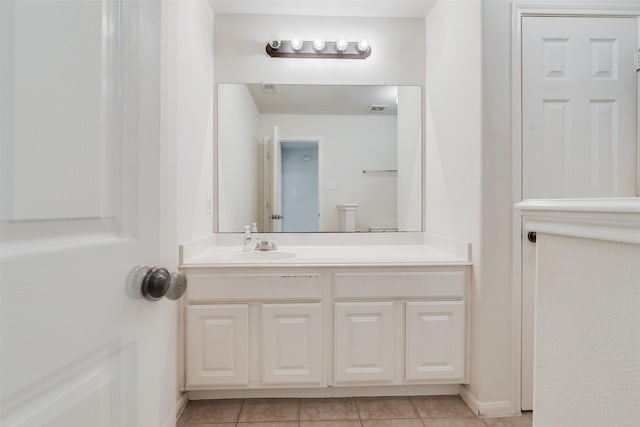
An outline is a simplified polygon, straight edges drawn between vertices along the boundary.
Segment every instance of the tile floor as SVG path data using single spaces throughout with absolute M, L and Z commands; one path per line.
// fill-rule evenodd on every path
M 531 427 L 532 422 L 531 412 L 518 417 L 496 418 L 477 418 L 458 396 L 414 396 L 412 397 L 380 397 L 297 399 L 242 399 L 190 401 L 178 421 L 178 427 Z

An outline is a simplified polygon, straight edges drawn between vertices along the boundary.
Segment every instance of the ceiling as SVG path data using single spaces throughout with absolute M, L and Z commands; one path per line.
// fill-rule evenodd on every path
M 321 114 L 344 115 L 397 115 L 397 86 L 356 86 L 334 85 L 271 85 L 275 91 L 267 90 L 260 84 L 247 84 L 257 108 L 263 114 Z M 368 112 L 369 105 L 387 105 L 383 112 Z
M 336 16 L 363 17 L 408 18 L 425 17 L 430 8 L 437 0 L 209 0 L 215 14 L 264 14 L 287 15 Z

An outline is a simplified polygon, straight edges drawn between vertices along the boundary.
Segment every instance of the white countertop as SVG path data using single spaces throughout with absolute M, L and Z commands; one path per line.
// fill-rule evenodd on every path
M 240 247 L 217 247 L 185 261 L 182 266 L 239 266 L 316 266 L 320 265 L 343 266 L 430 265 L 469 265 L 469 261 L 463 258 L 457 258 L 451 254 L 423 245 L 392 245 L 386 246 L 296 246 L 279 247 L 276 251 L 263 252 L 259 251 L 243 252 Z
M 209 239 L 208 243 L 197 241 L 183 247 L 181 266 L 187 268 L 214 266 L 219 267 L 268 267 L 275 266 L 286 267 L 335 266 L 426 266 L 449 265 L 471 265 L 469 254 L 469 243 L 454 241 L 420 232 L 419 238 L 409 238 L 403 237 L 398 240 L 389 239 L 385 242 L 359 244 L 355 236 L 353 241 L 338 245 L 320 244 L 326 242 L 313 242 L 316 244 L 297 244 L 289 237 L 274 251 L 257 251 L 243 252 L 241 246 L 231 244 L 228 235 L 216 242 Z

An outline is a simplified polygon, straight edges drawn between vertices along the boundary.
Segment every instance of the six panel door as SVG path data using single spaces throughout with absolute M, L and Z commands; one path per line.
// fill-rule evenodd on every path
M 407 302 L 406 310 L 405 377 L 407 381 L 464 381 L 465 367 L 465 305 L 463 301 L 431 301 L 429 302 Z
M 341 302 L 334 304 L 334 382 L 338 384 L 342 383 L 375 382 L 379 383 L 392 381 L 394 376 L 394 333 L 395 329 L 394 320 L 394 302 Z
M 322 308 L 320 303 L 292 303 L 288 304 L 262 304 L 262 384 L 299 384 L 324 385 L 323 362 Z
M 636 196 L 637 187 L 637 136 L 636 123 L 637 111 L 635 54 L 637 49 L 637 19 L 633 17 L 606 18 L 602 17 L 523 17 L 522 25 L 522 199 L 613 197 Z M 531 243 L 523 240 L 522 245 L 522 385 L 522 410 L 533 410 L 534 298 L 534 280 L 535 248 Z
M 248 359 L 249 351 L 249 306 L 245 304 L 227 304 L 223 305 L 192 305 L 187 308 L 187 354 L 187 385 L 206 386 L 248 385 L 249 379 Z

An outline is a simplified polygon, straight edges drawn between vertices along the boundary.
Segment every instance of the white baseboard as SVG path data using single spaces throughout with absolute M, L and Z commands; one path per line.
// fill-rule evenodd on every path
M 176 422 L 182 414 L 189 400 L 188 398 L 188 394 L 185 392 L 183 392 L 178 400 L 176 404 L 175 418 Z
M 521 412 L 514 412 L 513 404 L 509 401 L 503 401 L 483 402 L 479 401 L 467 387 L 460 387 L 460 395 L 463 400 L 477 416 L 492 417 L 499 417 L 506 416 L 517 415 Z
M 339 397 L 394 396 L 427 395 L 458 395 L 463 387 L 457 384 L 451 385 L 446 385 L 430 385 L 380 386 L 358 387 L 327 387 L 311 389 L 257 389 L 215 390 L 192 390 L 188 392 L 188 400 L 212 399 L 245 398 L 293 398 L 297 397 L 304 398 Z

